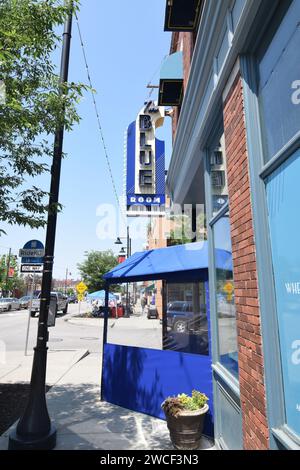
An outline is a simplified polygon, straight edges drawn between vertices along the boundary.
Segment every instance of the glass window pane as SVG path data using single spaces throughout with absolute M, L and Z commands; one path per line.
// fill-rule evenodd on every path
M 227 170 L 226 172 L 225 144 L 225 139 L 223 134 L 220 140 L 219 144 L 214 149 L 210 151 L 209 159 L 210 173 L 212 200 L 213 215 L 219 212 L 220 209 L 227 203 L 228 199 Z
M 300 149 L 288 161 L 283 164 L 268 178 L 266 183 L 273 266 L 275 286 L 281 355 L 287 424 L 292 430 L 300 435 L 300 257 L 299 242 L 300 222 L 299 218 L 300 196 L 299 182 L 300 166 Z
M 299 46 L 300 42 L 300 4 L 299 0 L 295 0 L 290 7 L 271 43 L 259 66 L 260 79 L 259 90 L 260 102 L 265 141 L 265 156 L 267 162 L 291 140 L 300 130 L 300 50 Z
M 127 292 L 126 284 L 122 286 L 120 291 L 114 292 L 111 296 L 109 303 L 109 313 L 107 339 L 108 343 L 113 344 L 128 346 L 162 350 L 162 330 L 161 315 L 162 311 L 161 304 L 162 297 L 161 288 L 161 281 L 149 282 L 129 283 Z M 104 308 L 104 298 L 102 296 L 92 301 L 90 307 L 91 315 L 99 319 L 99 326 L 103 324 Z
M 234 300 L 234 287 L 232 261 L 232 253 L 229 214 L 227 214 L 214 224 L 213 229 L 214 235 L 215 257 L 216 283 L 216 294 L 219 344 L 219 361 L 230 372 L 238 378 L 238 358 L 237 337 L 236 314 Z
M 166 324 L 163 344 L 165 349 L 196 354 L 205 355 L 209 355 L 208 327 L 208 323 L 206 307 L 206 285 L 203 283 L 179 284 L 167 284 L 166 289 Z

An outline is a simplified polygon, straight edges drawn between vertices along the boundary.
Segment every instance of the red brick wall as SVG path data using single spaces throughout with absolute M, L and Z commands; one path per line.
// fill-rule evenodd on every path
M 257 278 L 256 255 L 254 236 L 249 177 L 248 161 L 244 112 L 243 91 L 241 79 L 238 74 L 224 102 L 224 123 L 227 165 L 229 195 L 231 230 L 235 289 L 235 299 L 237 314 L 241 403 L 243 420 L 244 449 L 267 449 L 269 445 L 269 438 L 266 414 L 266 402 L 264 380 L 264 363 L 263 359 L 260 315 Z

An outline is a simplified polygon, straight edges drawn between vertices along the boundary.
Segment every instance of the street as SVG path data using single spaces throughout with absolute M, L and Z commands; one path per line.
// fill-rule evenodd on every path
M 91 353 L 102 354 L 102 347 L 103 319 L 93 318 L 78 318 L 79 308 L 79 304 L 70 304 L 66 315 L 59 315 L 56 319 L 56 323 L 55 327 L 49 329 L 49 352 L 60 350 L 77 350 L 86 349 Z M 162 341 L 161 326 L 158 320 L 149 320 L 145 317 L 134 316 L 130 318 L 109 319 L 108 338 L 108 342 L 127 345 L 161 349 L 162 345 Z M 28 317 L 28 311 L 25 310 L 0 313 L 0 343 L 1 347 L 0 364 L 0 373 L 4 365 L 10 362 L 20 361 L 24 355 Z M 28 347 L 28 355 L 32 355 L 36 340 L 38 317 L 30 318 L 30 329 Z M 87 305 L 83 303 L 81 306 L 81 313 L 86 311 Z
M 81 325 L 79 326 L 71 324 L 66 320 L 78 312 L 78 304 L 69 304 L 68 315 L 59 315 L 56 320 L 56 326 L 49 329 L 49 350 L 56 349 L 74 349 L 87 348 L 91 352 L 100 352 L 102 333 L 102 323 L 99 322 L 99 328 Z M 22 310 L 20 311 L 15 311 L 0 314 L 0 340 L 5 346 L 7 355 L 18 352 L 21 354 L 24 353 L 26 334 L 28 319 L 28 310 Z M 30 332 L 29 337 L 28 352 L 31 353 L 35 345 L 37 331 L 38 317 L 30 319 Z

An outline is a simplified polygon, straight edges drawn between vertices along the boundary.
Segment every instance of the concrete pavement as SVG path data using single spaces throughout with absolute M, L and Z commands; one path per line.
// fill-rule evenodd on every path
M 77 313 L 77 306 L 73 306 L 72 310 L 67 316 L 58 318 L 56 327 L 50 330 L 50 336 L 47 375 L 47 383 L 53 386 L 47 394 L 48 411 L 57 428 L 57 450 L 97 449 L 108 450 L 167 450 L 172 448 L 167 427 L 164 421 L 131 411 L 100 401 L 101 364 L 102 358 L 102 337 L 103 319 L 85 319 L 72 317 Z M 24 337 L 24 328 L 27 316 L 16 314 L 5 319 L 7 337 L 0 335 L 7 342 L 6 364 L 0 364 L 0 383 L 29 382 L 33 353 L 26 357 L 20 339 Z M 147 340 L 152 345 L 161 335 L 159 321 L 153 320 L 128 318 L 115 320 L 110 319 L 110 332 L 114 337 L 116 343 L 124 344 L 124 339 L 130 342 L 139 337 L 143 346 Z M 9 430 L 0 437 L 0 449 L 7 450 Z M 33 345 L 36 331 L 37 319 L 33 319 L 31 345 Z M 210 441 L 203 439 L 202 448 L 214 448 Z M 14 335 L 14 331 L 18 331 L 18 336 Z
M 99 354 L 92 353 L 73 365 L 56 383 L 47 394 L 47 400 L 49 413 L 57 429 L 57 443 L 56 450 L 156 450 L 172 450 L 172 445 L 170 441 L 167 426 L 164 421 L 100 401 L 101 358 Z M 9 430 L 0 437 L 0 450 L 7 450 Z M 203 437 L 202 449 L 213 449 L 213 443 Z

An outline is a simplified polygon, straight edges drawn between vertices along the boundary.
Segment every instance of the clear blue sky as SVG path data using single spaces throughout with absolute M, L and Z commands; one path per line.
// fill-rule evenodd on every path
M 79 18 L 94 86 L 97 91 L 96 99 L 100 112 L 103 129 L 112 165 L 116 185 L 121 196 L 123 188 L 123 157 L 124 133 L 129 123 L 135 119 L 149 93 L 146 86 L 152 77 L 152 83 L 158 84 L 159 68 L 162 59 L 169 53 L 170 43 L 170 34 L 163 31 L 165 0 L 153 0 L 146 2 L 139 0 L 123 1 L 83 0 Z M 96 209 L 101 203 L 116 204 L 97 127 L 91 96 L 87 93 L 79 107 L 79 113 L 82 118 L 80 125 L 75 127 L 73 132 L 65 136 L 64 151 L 69 155 L 63 162 L 61 184 L 60 201 L 65 208 L 58 218 L 54 271 L 54 277 L 63 277 L 67 266 L 72 273 L 73 277 L 77 277 L 76 264 L 84 259 L 84 251 L 112 248 L 117 252 L 112 240 L 99 240 L 96 233 L 96 227 L 100 220 L 96 215 Z M 12 247 L 15 254 L 29 239 L 39 239 L 44 242 L 45 238 L 45 230 L 32 230 L 19 227 L 5 227 L 7 235 L 0 238 L 0 253 L 4 253 L 7 247 Z M 70 80 L 87 82 L 76 24 L 74 21 L 70 70 Z M 169 158 L 171 150 L 170 143 L 171 138 L 170 119 L 167 117 L 165 126 L 159 132 L 158 137 L 167 141 L 166 153 Z M 133 250 L 140 250 L 145 241 L 141 240 L 133 243 Z M 49 176 L 41 182 L 48 188 Z M 157 90 L 154 90 L 152 98 L 157 99 Z

